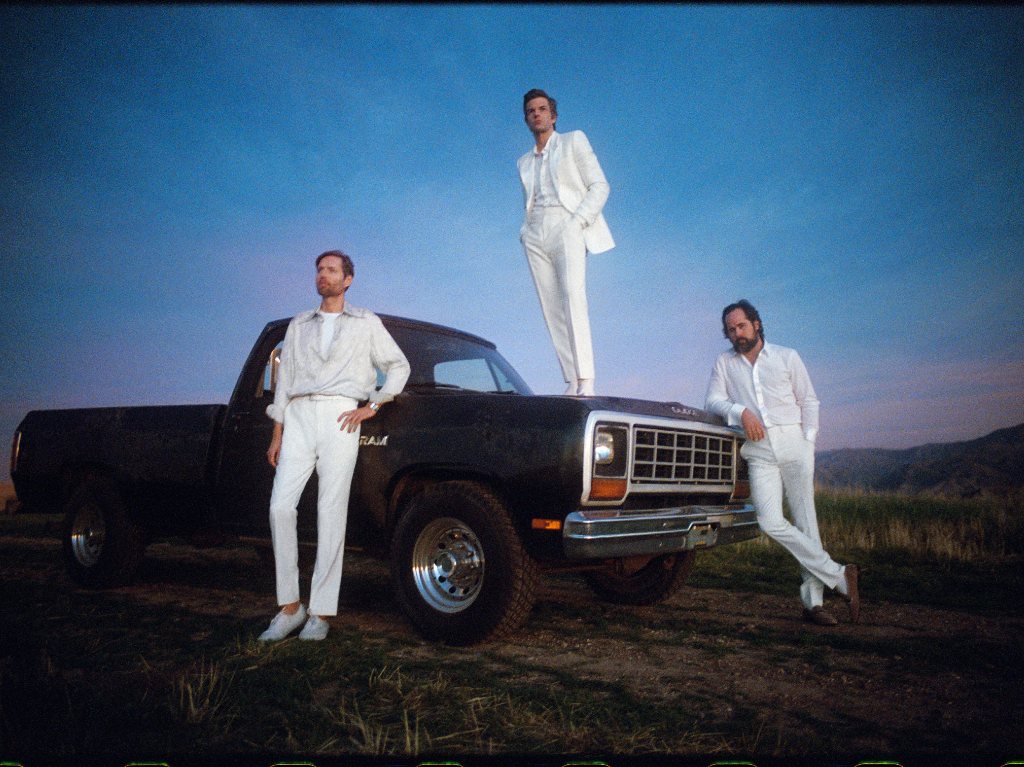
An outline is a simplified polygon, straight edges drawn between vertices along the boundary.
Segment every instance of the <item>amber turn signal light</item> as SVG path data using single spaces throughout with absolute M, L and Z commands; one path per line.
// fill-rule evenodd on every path
M 627 482 L 625 478 L 611 479 L 593 477 L 591 481 L 590 500 L 617 500 L 621 499 L 625 496 L 627 488 Z

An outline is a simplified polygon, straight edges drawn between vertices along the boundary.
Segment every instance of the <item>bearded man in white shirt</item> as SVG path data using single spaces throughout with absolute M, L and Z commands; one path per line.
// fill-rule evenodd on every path
M 799 561 L 803 581 L 800 590 L 804 619 L 818 625 L 836 625 L 838 621 L 822 607 L 824 587 L 834 588 L 849 602 L 851 622 L 859 621 L 858 565 L 839 566 L 822 547 L 814 503 L 814 442 L 817 436 L 819 403 L 802 360 L 793 349 L 766 343 L 759 313 L 748 301 L 742 300 L 724 308 L 722 315 L 723 331 L 734 349 L 720 355 L 714 366 L 706 398 L 706 408 L 722 417 L 731 426 L 742 426 L 747 439 L 740 452 L 748 464 L 752 498 L 761 530 L 788 550 Z M 793 520 L 792 525 L 783 515 L 783 496 L 788 504 Z
M 525 94 L 523 104 L 525 120 L 535 140 L 535 147 L 519 158 L 518 168 L 523 188 L 526 214 L 520 237 L 537 291 L 545 321 L 554 345 L 569 395 L 593 396 L 595 371 L 585 285 L 586 252 L 602 253 L 615 245 L 602 213 L 610 188 L 586 135 L 581 130 L 562 134 L 556 132 L 557 102 L 542 90 L 534 88 Z
M 270 504 L 270 522 L 275 561 L 277 603 L 282 608 L 258 639 L 263 642 L 281 640 L 301 625 L 300 640 L 323 640 L 329 631 L 327 617 L 337 615 L 350 487 L 358 451 L 360 426 L 403 389 L 411 371 L 407 359 L 374 313 L 347 303 L 344 297 L 355 276 L 351 257 L 340 251 L 327 251 L 316 259 L 316 289 L 322 300 L 318 309 L 300 314 L 291 320 L 283 342 L 274 401 L 266 410 L 275 423 L 267 460 L 276 470 Z M 314 468 L 318 477 L 317 549 L 308 612 L 300 600 L 297 537 L 297 503 Z M 380 391 L 375 390 L 378 369 L 387 375 Z

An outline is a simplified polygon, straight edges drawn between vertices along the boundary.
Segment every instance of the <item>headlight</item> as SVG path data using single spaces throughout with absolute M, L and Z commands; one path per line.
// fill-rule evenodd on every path
M 593 443 L 593 471 L 596 476 L 607 477 L 626 477 L 628 463 L 627 459 L 628 447 L 628 429 L 625 425 L 601 423 L 596 426 Z
M 625 497 L 627 490 L 627 477 L 629 444 L 628 427 L 621 424 L 598 423 L 595 429 L 593 440 L 593 461 L 590 481 L 589 500 L 618 501 Z
M 606 431 L 598 431 L 595 436 L 594 451 L 594 462 L 598 465 L 606 465 L 612 463 L 615 457 L 615 448 L 613 435 Z

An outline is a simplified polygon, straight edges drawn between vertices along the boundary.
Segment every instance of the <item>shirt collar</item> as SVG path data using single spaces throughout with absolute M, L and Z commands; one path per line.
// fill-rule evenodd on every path
M 543 157 L 550 150 L 554 148 L 554 144 L 557 140 L 558 132 L 554 131 L 546 143 L 544 148 L 539 153 L 536 149 L 536 146 L 533 147 L 533 153 L 534 157 Z
M 311 312 L 302 321 L 313 321 L 311 320 L 323 321 L 324 317 L 324 311 L 323 313 L 319 307 Z M 350 302 L 346 300 L 341 314 L 352 316 L 356 316 L 355 307 Z
M 763 355 L 770 357 L 773 356 L 774 352 L 770 352 L 771 345 L 765 341 L 759 354 L 757 360 Z M 746 361 L 745 356 L 733 348 L 729 349 L 735 358 L 742 358 Z M 748 360 L 747 364 L 751 364 Z

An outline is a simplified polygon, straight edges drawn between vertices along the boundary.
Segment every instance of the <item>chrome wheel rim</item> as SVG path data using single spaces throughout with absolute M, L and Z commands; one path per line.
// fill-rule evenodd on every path
M 81 507 L 75 517 L 70 536 L 71 550 L 76 561 L 84 567 L 91 567 L 96 565 L 100 559 L 106 536 L 106 529 L 102 514 L 96 506 L 90 503 Z
M 420 596 L 434 609 L 449 614 L 461 612 L 470 606 L 479 595 L 483 583 L 485 564 L 483 548 L 473 531 L 463 523 L 453 518 L 441 518 L 432 521 L 422 530 L 414 545 L 411 562 L 413 579 Z

